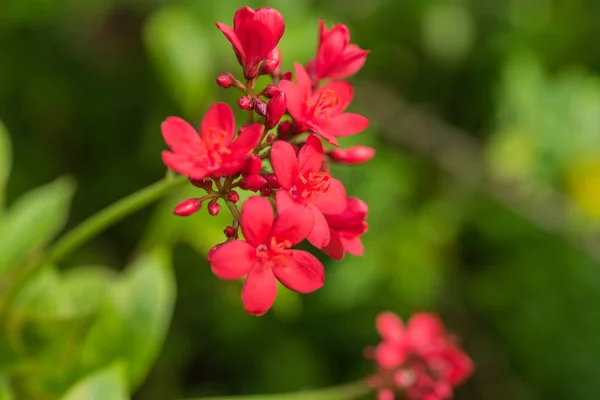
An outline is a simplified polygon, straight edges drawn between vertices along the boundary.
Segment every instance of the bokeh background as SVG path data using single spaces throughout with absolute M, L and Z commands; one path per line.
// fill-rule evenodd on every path
M 319 18 L 349 25 L 354 42 L 371 51 L 365 68 L 351 80 L 357 91 L 352 109 L 372 119 L 369 130 L 341 144 L 365 143 L 376 148 L 379 155 L 366 166 L 334 168 L 351 195 L 363 198 L 370 205 L 364 257 L 326 263 L 327 276 L 325 288 L 306 297 L 282 290 L 272 311 L 260 319 L 246 315 L 239 300 L 240 282 L 223 282 L 212 276 L 204 258 L 208 249 L 220 240 L 229 216 L 210 217 L 203 211 L 185 220 L 173 217 L 170 208 L 194 190 L 188 189 L 127 218 L 35 278 L 10 302 L 0 339 L 0 399 L 56 399 L 77 380 L 100 367 L 120 368 L 115 359 L 135 360 L 129 367 L 128 389 L 138 400 L 162 400 L 225 394 L 270 393 L 322 387 L 360 379 L 372 369 L 363 358 L 363 347 L 378 342 L 373 319 L 382 310 L 394 310 L 404 317 L 421 310 L 438 312 L 477 364 L 473 378 L 456 392 L 456 399 L 597 399 L 600 392 L 600 228 L 600 48 L 597 44 L 600 6 L 597 0 L 280 0 L 276 1 L 58 0 L 1 0 L 0 5 L 0 115 L 12 142 L 12 170 L 6 192 L 7 203 L 39 207 L 31 230 L 22 233 L 23 219 L 0 228 L 0 253 L 19 246 L 19 235 L 39 235 L 37 247 L 114 201 L 164 177 L 160 121 L 173 114 L 197 124 L 210 103 L 220 100 L 234 102 L 237 94 L 217 87 L 214 80 L 221 71 L 240 72 L 230 47 L 213 22 L 231 22 L 234 11 L 242 5 L 278 7 L 286 19 L 286 33 L 281 43 L 285 68 L 314 56 Z M 23 260 L 12 257 L 12 270 Z

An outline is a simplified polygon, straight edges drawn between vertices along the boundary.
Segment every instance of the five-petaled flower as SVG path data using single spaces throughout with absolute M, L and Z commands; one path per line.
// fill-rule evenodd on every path
M 292 145 L 283 141 L 274 142 L 271 152 L 271 162 L 278 181 L 283 189 L 276 191 L 276 205 L 280 213 L 297 204 L 305 206 L 313 216 L 313 228 L 307 238 L 315 247 L 322 248 L 330 242 L 330 229 L 323 213 L 332 214 L 341 212 L 346 208 L 347 202 L 345 189 L 340 181 L 331 177 L 329 173 L 321 171 L 323 160 L 323 147 L 321 142 L 315 135 L 310 135 L 297 155 Z
M 298 131 L 310 131 L 316 133 L 329 142 L 337 146 L 338 142 L 336 137 L 349 136 L 365 130 L 369 124 L 369 120 L 364 116 L 354 113 L 348 113 L 344 112 L 352 100 L 353 96 L 353 88 L 348 82 L 338 81 L 331 82 L 313 91 L 310 77 L 302 65 L 294 63 L 296 83 L 286 80 L 279 82 L 279 88 L 286 93 L 288 110 L 296 123 Z
M 394 400 L 396 392 L 401 392 L 409 400 L 443 400 L 452 398 L 453 388 L 470 376 L 473 370 L 472 360 L 454 343 L 454 338 L 447 335 L 439 318 L 431 314 L 421 313 L 413 315 L 406 328 L 397 315 L 386 311 L 377 317 L 376 326 L 383 340 L 375 349 L 374 357 L 379 369 L 377 374 L 369 378 L 368 384 L 379 391 L 379 400 Z
M 268 311 L 275 300 L 277 292 L 277 284 L 276 279 L 289 289 L 302 293 L 310 293 L 322 287 L 324 280 L 323 266 L 317 258 L 305 251 L 290 248 L 302 241 L 312 229 L 313 221 L 312 214 L 303 206 L 291 207 L 275 218 L 272 206 L 267 199 L 255 196 L 247 200 L 242 207 L 241 225 L 245 240 L 233 240 L 218 246 L 208 257 L 213 273 L 221 279 L 235 280 L 247 276 L 242 291 L 242 303 L 249 314 L 262 315 Z
M 365 50 L 354 44 L 350 44 L 350 33 L 348 27 L 343 24 L 334 25 L 330 31 L 328 31 L 324 21 L 320 20 L 318 49 L 315 59 L 308 63 L 307 68 L 314 84 L 325 79 L 343 79 L 355 74 L 364 64 L 369 51 Z
M 235 14 L 232 28 L 222 23 L 217 22 L 216 25 L 223 33 L 231 44 L 241 65 L 243 66 L 245 78 L 253 80 L 258 74 L 258 67 L 260 62 L 266 59 L 270 52 L 275 49 L 284 32 L 285 28 L 283 17 L 277 10 L 268 7 L 256 9 L 256 11 L 249 7 L 242 7 Z
M 339 260 L 343 258 L 345 252 L 357 256 L 363 256 L 363 245 L 360 236 L 364 234 L 367 230 L 368 226 L 366 219 L 368 211 L 368 205 L 363 201 L 354 197 L 347 197 L 347 207 L 343 212 L 335 214 L 325 214 L 325 218 L 328 224 L 330 231 L 330 243 L 322 249 L 325 253 L 334 259 Z
M 237 173 L 245 165 L 245 157 L 258 142 L 262 133 L 262 125 L 254 124 L 241 129 L 237 138 L 232 142 L 235 131 L 235 121 L 231 108 L 224 103 L 219 103 L 212 106 L 207 112 L 202 121 L 199 134 L 190 124 L 178 117 L 169 117 L 162 123 L 161 128 L 164 139 L 172 151 L 163 151 L 162 158 L 167 167 L 194 180 L 200 180 L 206 177 L 219 177 Z

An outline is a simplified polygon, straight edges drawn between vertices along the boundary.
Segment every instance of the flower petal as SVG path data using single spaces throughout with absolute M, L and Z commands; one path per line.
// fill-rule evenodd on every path
M 348 237 L 344 235 L 340 235 L 340 239 L 343 247 L 346 252 L 352 255 L 357 256 L 362 256 L 364 252 L 364 246 L 360 238 L 361 237 L 356 236 L 352 237 Z
M 312 204 L 319 209 L 322 213 L 329 214 L 335 214 L 343 212 L 347 206 L 347 198 L 346 191 L 342 183 L 338 180 L 334 178 L 330 178 L 329 181 L 330 186 L 328 191 L 324 193 L 316 192 L 312 200 Z
M 275 192 L 277 210 L 279 214 L 280 214 L 289 208 L 294 206 L 298 204 L 294 200 L 290 195 L 288 191 L 282 189 Z
M 263 132 L 261 124 L 253 124 L 241 129 L 239 135 L 231 144 L 229 148 L 231 152 L 226 159 L 237 159 L 245 157 L 258 143 L 261 137 Z
M 217 22 L 216 25 L 219 30 L 224 34 L 226 38 L 231 44 L 234 50 L 243 61 L 246 59 L 246 56 L 241 42 L 236 34 L 232 28 L 224 24 Z
M 225 131 L 227 135 L 224 139 L 225 143 L 229 144 L 235 132 L 235 121 L 233 111 L 226 103 L 221 102 L 211 106 L 204 116 L 200 128 L 200 132 L 206 132 L 212 129 L 219 129 Z
M 387 342 L 383 341 L 377 346 L 375 350 L 375 359 L 381 368 L 388 369 L 395 368 L 399 366 L 404 363 L 407 357 L 407 351 L 406 347 L 399 343 L 395 342 Z
M 278 87 L 281 91 L 285 93 L 287 101 L 287 108 L 290 114 L 295 121 L 299 123 L 303 122 L 305 118 L 304 111 L 304 106 L 306 101 L 308 97 L 304 93 L 297 85 L 288 80 L 281 80 Z
M 339 143 L 335 137 L 335 131 L 328 126 L 327 120 L 320 120 L 316 121 L 305 121 L 306 125 L 309 127 L 312 132 L 320 136 L 328 142 L 335 146 L 339 146 Z
M 294 67 L 296 84 L 305 100 L 311 97 L 312 89 L 311 79 L 306 70 L 300 63 L 294 61 Z
M 344 255 L 344 247 L 339 234 L 335 231 L 330 229 L 330 241 L 328 245 L 322 248 L 323 252 L 333 259 L 338 260 L 343 259 Z
M 313 98 L 318 97 L 321 92 L 334 92 L 338 96 L 339 100 L 338 105 L 330 110 L 330 115 L 332 116 L 341 113 L 348 107 L 351 102 L 353 98 L 353 94 L 354 90 L 350 83 L 343 81 L 334 81 L 326 84 L 320 88 L 313 94 Z
M 285 252 L 287 264 L 279 265 L 273 268 L 273 272 L 276 278 L 285 286 L 289 289 L 301 293 L 310 293 L 322 287 L 325 279 L 323 266 L 319 260 L 311 254 L 305 251 L 297 250 L 290 250 Z
M 261 263 L 257 263 L 253 269 L 249 272 L 243 287 L 241 296 L 244 307 L 248 313 L 260 316 L 264 314 L 270 309 L 274 302 L 277 294 L 277 284 L 271 268 L 265 268 Z
M 209 170 L 192 157 L 186 154 L 178 154 L 167 151 L 163 151 L 161 154 L 164 164 L 169 168 L 181 174 L 183 174 L 193 179 L 202 179 L 209 174 Z
M 273 48 L 276 46 L 283 35 L 285 30 L 285 25 L 283 17 L 280 12 L 273 8 L 269 7 L 258 8 L 254 16 L 254 19 L 260 22 L 269 28 L 270 32 L 270 40 L 268 44 L 269 47 Z
M 307 139 L 305 145 L 300 150 L 298 156 L 298 172 L 306 177 L 308 173 L 314 173 L 319 171 L 323 163 L 323 145 L 316 135 L 310 135 Z
M 235 14 L 234 15 L 233 26 L 233 30 L 236 31 L 242 23 L 246 21 L 251 20 L 254 18 L 256 12 L 252 8 L 245 6 L 237 10 Z
M 329 244 L 330 240 L 330 230 L 327 222 L 322 212 L 318 208 L 313 205 L 307 206 L 313 215 L 313 219 L 314 223 L 313 228 L 309 235 L 307 236 L 307 240 L 314 246 L 320 249 Z
M 221 279 L 230 280 L 240 279 L 249 272 L 256 260 L 256 252 L 255 248 L 245 241 L 241 240 L 232 240 L 221 245 L 209 255 L 208 261 L 211 265 L 211 269 L 214 274 Z
M 161 125 L 161 131 L 164 139 L 168 146 L 174 151 L 178 153 L 186 153 L 188 154 L 192 152 L 194 147 L 200 142 L 200 138 L 198 134 L 192 126 L 184 120 L 178 117 L 168 117 Z
M 426 313 L 417 313 L 413 315 L 408 323 L 407 331 L 413 345 L 418 348 L 421 348 L 430 346 L 440 339 L 444 337 L 445 333 L 444 327 L 442 321 L 437 316 Z
M 382 312 L 377 316 L 376 321 L 376 326 L 377 330 L 383 339 L 387 341 L 399 341 L 403 340 L 406 336 L 406 332 L 403 324 L 401 319 L 395 314 L 391 312 Z
M 365 117 L 361 115 L 353 113 L 344 113 L 328 120 L 320 120 L 319 125 L 320 129 L 337 137 L 341 137 L 353 135 L 364 131 L 369 125 L 369 120 Z
M 250 65 L 256 65 L 266 57 L 270 51 L 278 44 L 273 42 L 273 36 L 270 28 L 259 21 L 253 19 L 242 22 L 235 32 L 244 50 L 245 58 L 246 63 Z
M 307 206 L 295 204 L 279 214 L 275 221 L 272 228 L 271 235 L 275 238 L 278 243 L 288 239 L 292 246 L 304 240 L 313 228 L 313 215 Z
M 283 141 L 276 141 L 272 147 L 270 156 L 273 169 L 280 184 L 284 189 L 289 190 L 295 180 L 298 176 L 298 167 L 297 156 L 292 145 Z
M 268 237 L 271 230 L 274 219 L 273 209 L 270 202 L 265 198 L 258 196 L 251 197 L 243 204 L 241 214 L 241 227 L 245 238 L 252 246 L 256 247 L 267 242 Z

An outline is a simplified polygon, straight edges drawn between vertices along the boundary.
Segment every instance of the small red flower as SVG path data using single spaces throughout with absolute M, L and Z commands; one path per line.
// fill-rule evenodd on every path
M 368 208 L 367 204 L 358 198 L 348 197 L 346 209 L 342 212 L 337 214 L 325 214 L 325 218 L 328 224 L 330 231 L 330 243 L 322 249 L 325 253 L 334 259 L 339 260 L 343 258 L 345 252 L 357 256 L 363 256 L 363 245 L 360 238 L 367 230 L 368 226 L 365 220 L 368 212 Z
M 324 21 L 320 19 L 319 40 L 316 58 L 309 63 L 307 68 L 315 83 L 325 79 L 343 79 L 355 74 L 364 64 L 369 51 L 365 50 L 354 44 L 350 44 L 350 33 L 348 27 L 343 24 L 334 25 L 330 31 L 328 31 Z
M 258 67 L 260 62 L 267 58 L 270 52 L 276 47 L 284 32 L 285 26 L 282 15 L 276 9 L 265 7 L 257 10 L 247 7 L 242 7 L 235 14 L 232 28 L 224 24 L 217 22 L 216 25 L 223 33 L 232 46 L 240 63 L 244 69 L 244 74 L 247 79 L 254 79 L 258 74 Z
M 310 293 L 322 287 L 324 282 L 324 271 L 323 266 L 316 257 L 305 251 L 289 249 L 305 239 L 313 226 L 312 215 L 305 207 L 298 206 L 290 208 L 275 218 L 271 204 L 267 199 L 255 196 L 247 200 L 242 207 L 241 218 L 241 228 L 246 240 L 233 240 L 220 245 L 210 252 L 208 258 L 213 273 L 221 279 L 234 280 L 247 276 L 242 291 L 242 303 L 249 314 L 262 315 L 270 309 L 276 297 L 278 280 L 289 289 L 301 293 Z
M 323 146 L 319 139 L 311 134 L 297 155 L 292 145 L 283 141 L 278 141 L 273 144 L 271 151 L 271 162 L 278 181 L 282 188 L 276 191 L 276 202 L 278 211 L 282 212 L 296 204 L 304 205 L 313 214 L 314 227 L 307 238 L 315 247 L 322 248 L 330 242 L 330 229 L 323 213 L 335 214 L 343 211 L 347 206 L 346 192 L 341 182 L 333 178 L 328 173 L 320 171 L 323 163 Z
M 366 129 L 370 123 L 367 118 L 358 114 L 344 112 L 353 98 L 353 87 L 347 82 L 331 82 L 313 91 L 310 78 L 303 66 L 295 62 L 295 70 L 296 84 L 286 80 L 279 82 L 279 88 L 286 94 L 288 111 L 297 123 L 300 131 L 311 131 L 319 135 L 329 142 L 337 146 L 338 144 L 336 137 L 353 135 Z
M 207 112 L 202 121 L 199 134 L 190 124 L 178 117 L 169 117 L 162 123 L 161 128 L 164 140 L 172 151 L 162 151 L 162 158 L 167 167 L 194 180 L 200 180 L 206 177 L 219 177 L 233 174 L 239 171 L 244 165 L 246 155 L 257 145 L 262 133 L 262 128 L 260 124 L 253 124 L 241 129 L 237 138 L 232 142 L 235 131 L 235 123 L 233 113 L 230 107 L 224 103 L 219 103 L 212 106 Z
M 383 340 L 375 349 L 374 358 L 379 367 L 379 373 L 369 378 L 368 384 L 379 390 L 379 397 L 393 399 L 394 392 L 400 391 L 410 400 L 443 400 L 452 398 L 453 388 L 461 383 L 471 375 L 473 370 L 473 364 L 469 357 L 459 348 L 455 344 L 452 337 L 448 336 L 441 321 L 434 315 L 423 313 L 413 315 L 406 328 L 398 316 L 388 311 L 377 316 L 376 325 Z

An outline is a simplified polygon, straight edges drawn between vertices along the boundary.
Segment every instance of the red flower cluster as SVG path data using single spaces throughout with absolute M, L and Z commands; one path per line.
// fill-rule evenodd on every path
M 364 64 L 368 52 L 351 43 L 346 25 L 336 25 L 329 32 L 321 20 L 316 57 L 305 66 L 294 62 L 294 74 L 281 70 L 281 51 L 277 46 L 285 30 L 284 19 L 277 10 L 270 8 L 252 9 L 244 6 L 235 13 L 232 27 L 220 23 L 216 24 L 231 44 L 243 72 L 243 81 L 228 72 L 218 76 L 217 83 L 224 88 L 236 88 L 243 93 L 236 103 L 240 109 L 248 111 L 248 121 L 237 130 L 232 109 L 225 103 L 214 104 L 206 113 L 198 131 L 179 117 L 169 117 L 162 124 L 162 134 L 171 151 L 163 151 L 162 158 L 167 167 L 188 177 L 192 184 L 204 190 L 205 195 L 180 202 L 173 211 L 178 216 L 191 216 L 207 201 L 209 215 L 220 213 L 220 202 L 226 204 L 233 217 L 233 223 L 223 229 L 227 240 L 211 249 L 207 258 L 215 275 L 222 279 L 234 280 L 246 277 L 242 292 L 242 301 L 249 314 L 261 315 L 268 311 L 275 300 L 278 281 L 289 289 L 306 294 L 318 289 L 324 284 L 324 267 L 311 253 L 291 248 L 305 239 L 331 257 L 339 260 L 347 253 L 360 256 L 364 251 L 360 238 L 367 230 L 367 205 L 359 199 L 347 196 L 344 185 L 329 173 L 328 162 L 356 165 L 369 161 L 374 155 L 374 150 L 365 146 L 356 146 L 345 149 L 324 149 L 322 139 L 337 147 L 337 138 L 358 133 L 368 128 L 369 120 L 361 115 L 345 112 L 354 97 L 351 83 L 339 80 L 355 74 Z M 257 193 L 238 209 L 239 189 Z M 261 75 L 270 75 L 272 83 L 261 89 L 256 89 L 256 78 Z
M 406 327 L 397 315 L 386 311 L 377 317 L 376 326 L 383 340 L 369 355 L 378 365 L 378 373 L 370 377 L 367 382 L 369 386 L 379 391 L 379 400 L 393 400 L 398 397 L 413 400 L 443 400 L 452 398 L 453 388 L 468 378 L 473 370 L 473 364 L 469 357 L 454 343 L 454 339 L 445 332 L 442 322 L 435 315 L 423 313 L 414 314 Z

